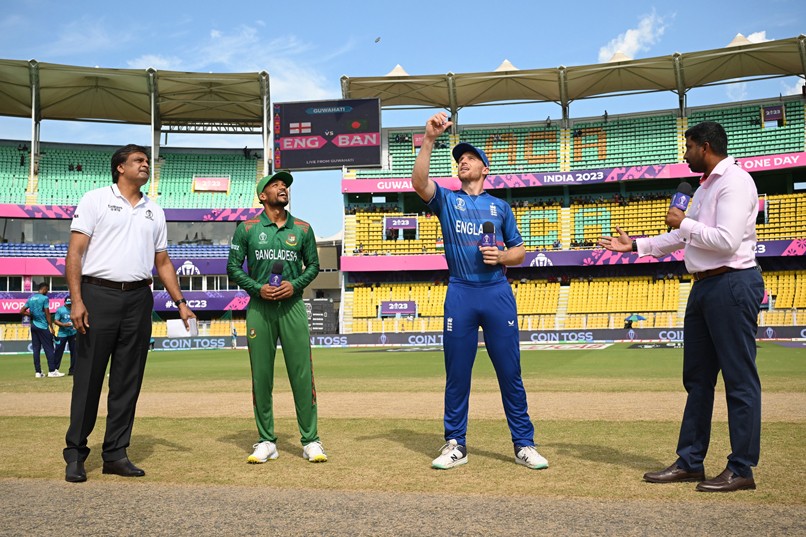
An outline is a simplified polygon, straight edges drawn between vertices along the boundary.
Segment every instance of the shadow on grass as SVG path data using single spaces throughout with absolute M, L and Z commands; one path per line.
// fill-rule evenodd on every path
M 382 434 L 362 436 L 356 438 L 357 441 L 390 440 L 399 444 L 406 449 L 414 453 L 434 458 L 439 455 L 439 449 L 444 443 L 444 439 L 431 433 L 426 433 L 415 431 L 408 429 L 395 429 L 391 431 L 386 431 Z M 514 455 L 514 450 L 511 458 L 502 453 L 478 449 L 468 444 L 468 452 L 476 456 L 505 461 L 509 461 Z
M 245 429 L 227 434 L 217 438 L 218 441 L 232 444 L 244 451 L 244 457 L 248 456 L 252 451 L 254 444 L 259 440 L 257 430 L 255 429 Z M 295 434 L 292 438 L 278 438 L 276 444 L 278 451 L 283 452 L 301 453 L 302 447 L 298 441 L 299 437 Z
M 621 466 L 645 472 L 657 470 L 667 466 L 670 461 L 663 461 L 653 458 L 626 452 L 607 446 L 588 444 L 554 443 L 544 443 L 540 445 L 550 449 L 555 450 L 558 456 L 576 458 L 598 463 L 602 463 Z
M 150 435 L 137 435 L 133 438 L 132 445 L 127 449 L 127 454 L 132 462 L 137 465 L 139 461 L 147 461 L 154 453 L 155 449 L 159 446 L 165 448 L 165 451 L 186 452 L 190 446 L 175 443 L 162 438 L 155 437 Z M 100 450 L 100 446 L 98 446 L 97 450 Z

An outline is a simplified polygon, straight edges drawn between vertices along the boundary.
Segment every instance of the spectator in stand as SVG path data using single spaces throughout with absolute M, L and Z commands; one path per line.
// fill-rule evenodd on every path
M 75 171 L 75 167 L 72 162 L 68 164 L 68 171 L 72 172 Z
M 83 170 L 82 164 L 81 163 L 77 163 L 75 167 L 75 170 L 78 172 L 82 172 Z

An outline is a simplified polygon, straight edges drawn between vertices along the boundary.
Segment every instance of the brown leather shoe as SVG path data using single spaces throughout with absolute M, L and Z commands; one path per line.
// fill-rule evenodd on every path
M 675 463 L 665 469 L 655 472 L 649 472 L 643 475 L 643 479 L 648 482 L 653 483 L 665 483 L 688 482 L 701 481 L 705 480 L 705 476 L 704 472 L 689 472 L 682 469 Z
M 702 492 L 729 492 L 748 489 L 752 490 L 756 489 L 756 485 L 752 477 L 748 478 L 734 474 L 731 470 L 726 468 L 720 475 L 714 478 L 701 482 L 697 485 L 696 490 Z

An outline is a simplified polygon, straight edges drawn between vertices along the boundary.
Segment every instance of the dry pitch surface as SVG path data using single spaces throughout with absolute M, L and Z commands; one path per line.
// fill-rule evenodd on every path
M 693 493 L 693 485 L 651 485 L 640 483 L 641 465 L 668 463 L 685 394 L 681 390 L 645 392 L 539 391 L 527 380 L 531 413 L 540 431 L 556 432 L 545 442 L 552 468 L 536 473 L 510 463 L 501 443 L 483 444 L 467 466 L 446 473 L 427 469 L 441 425 L 442 392 L 433 391 L 320 392 L 319 409 L 325 443 L 332 457 L 326 466 L 301 465 L 292 440 L 281 445 L 281 462 L 292 467 L 242 464 L 249 445 L 252 410 L 246 382 L 240 390 L 205 393 L 194 391 L 148 391 L 148 382 L 141 396 L 131 454 L 141 439 L 150 437 L 158 447 L 136 461 L 146 469 L 159 467 L 159 444 L 170 444 L 173 450 L 183 451 L 183 434 L 164 433 L 160 423 L 179 419 L 190 424 L 187 434 L 193 436 L 192 423 L 234 423 L 235 429 L 223 453 L 211 449 L 208 460 L 195 462 L 209 471 L 216 466 L 260 474 L 259 480 L 233 484 L 225 479 L 200 484 L 193 479 L 165 481 L 151 475 L 134 481 L 100 474 L 99 463 L 88 464 L 90 482 L 77 485 L 63 483 L 59 444 L 46 448 L 30 445 L 33 479 L 0 470 L 0 535 L 222 534 L 329 535 L 509 535 L 517 533 L 639 535 L 691 533 L 710 535 L 761 535 L 806 534 L 806 511 L 803 493 L 786 501 L 764 501 L 764 460 L 758 472 L 759 491 L 716 496 Z M 605 472 L 615 491 L 590 497 L 590 493 L 568 494 L 569 486 L 556 476 L 565 473 L 569 480 L 587 478 L 573 467 L 576 463 L 597 472 L 608 451 L 585 457 L 579 444 L 564 443 L 559 431 L 579 425 L 618 434 L 625 422 L 640 430 L 642 422 L 662 423 L 658 449 L 636 461 Z M 55 428 L 65 424 L 70 394 L 63 392 L 0 392 L 0 420 L 26 418 Z M 802 391 L 764 393 L 764 423 L 777 434 L 802 436 L 806 419 L 806 394 Z M 375 451 L 359 457 L 343 451 L 338 439 L 325 437 L 325 433 L 342 429 L 358 443 L 373 443 L 375 430 L 387 422 L 419 439 L 403 450 Z M 490 426 L 498 436 L 505 428 L 499 395 L 494 391 L 474 391 L 471 400 L 471 431 Z M 293 401 L 280 374 L 275 402 L 278 427 L 288 436 L 294 428 Z M 374 484 L 349 479 L 337 470 L 341 460 L 358 467 L 340 470 L 367 475 Z M 719 399 L 715 411 L 715 433 L 725 434 L 724 399 Z M 800 463 L 788 461 L 792 466 L 783 473 L 806 486 Z M 27 443 L 0 433 L 2 452 Z M 101 419 L 90 441 L 97 459 L 103 424 Z M 291 473 L 329 471 L 326 478 L 319 476 L 288 479 Z M 426 483 L 420 491 L 406 484 L 417 480 L 419 474 Z M 43 435 L 49 441 L 60 442 L 63 431 Z M 714 439 L 714 451 L 725 449 L 727 441 Z M 499 482 L 472 474 L 492 472 Z M 407 463 L 414 476 L 396 476 L 394 472 L 406 471 Z M 721 450 L 712 465 L 725 464 Z M 219 456 L 238 458 L 220 465 Z M 148 434 L 155 427 L 157 439 Z

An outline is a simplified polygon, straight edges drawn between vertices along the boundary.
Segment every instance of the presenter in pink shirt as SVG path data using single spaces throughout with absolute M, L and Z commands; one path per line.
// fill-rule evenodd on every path
M 684 350 L 683 383 L 688 395 L 681 426 L 677 450 L 678 459 L 666 469 L 644 474 L 644 480 L 651 483 L 698 482 L 696 490 L 703 492 L 726 492 L 756 488 L 752 469 L 759 461 L 761 418 L 761 387 L 756 365 L 756 344 L 757 318 L 764 291 L 763 279 L 756 261 L 754 249 L 757 239 L 755 224 L 758 208 L 758 194 L 752 177 L 727 156 L 727 136 L 723 127 L 716 122 L 703 122 L 687 130 L 685 159 L 692 171 L 703 174 L 687 214 L 673 206 L 666 214 L 666 224 L 673 230 L 659 236 L 633 240 L 617 226 L 618 237 L 601 237 L 599 244 L 610 251 L 637 252 L 639 256 L 662 256 L 683 248 L 685 264 L 694 281 L 687 303 L 684 324 Z M 725 384 L 731 448 L 726 469 L 716 477 L 706 480 L 703 463 L 709 446 L 714 399 L 714 389 L 720 370 Z

